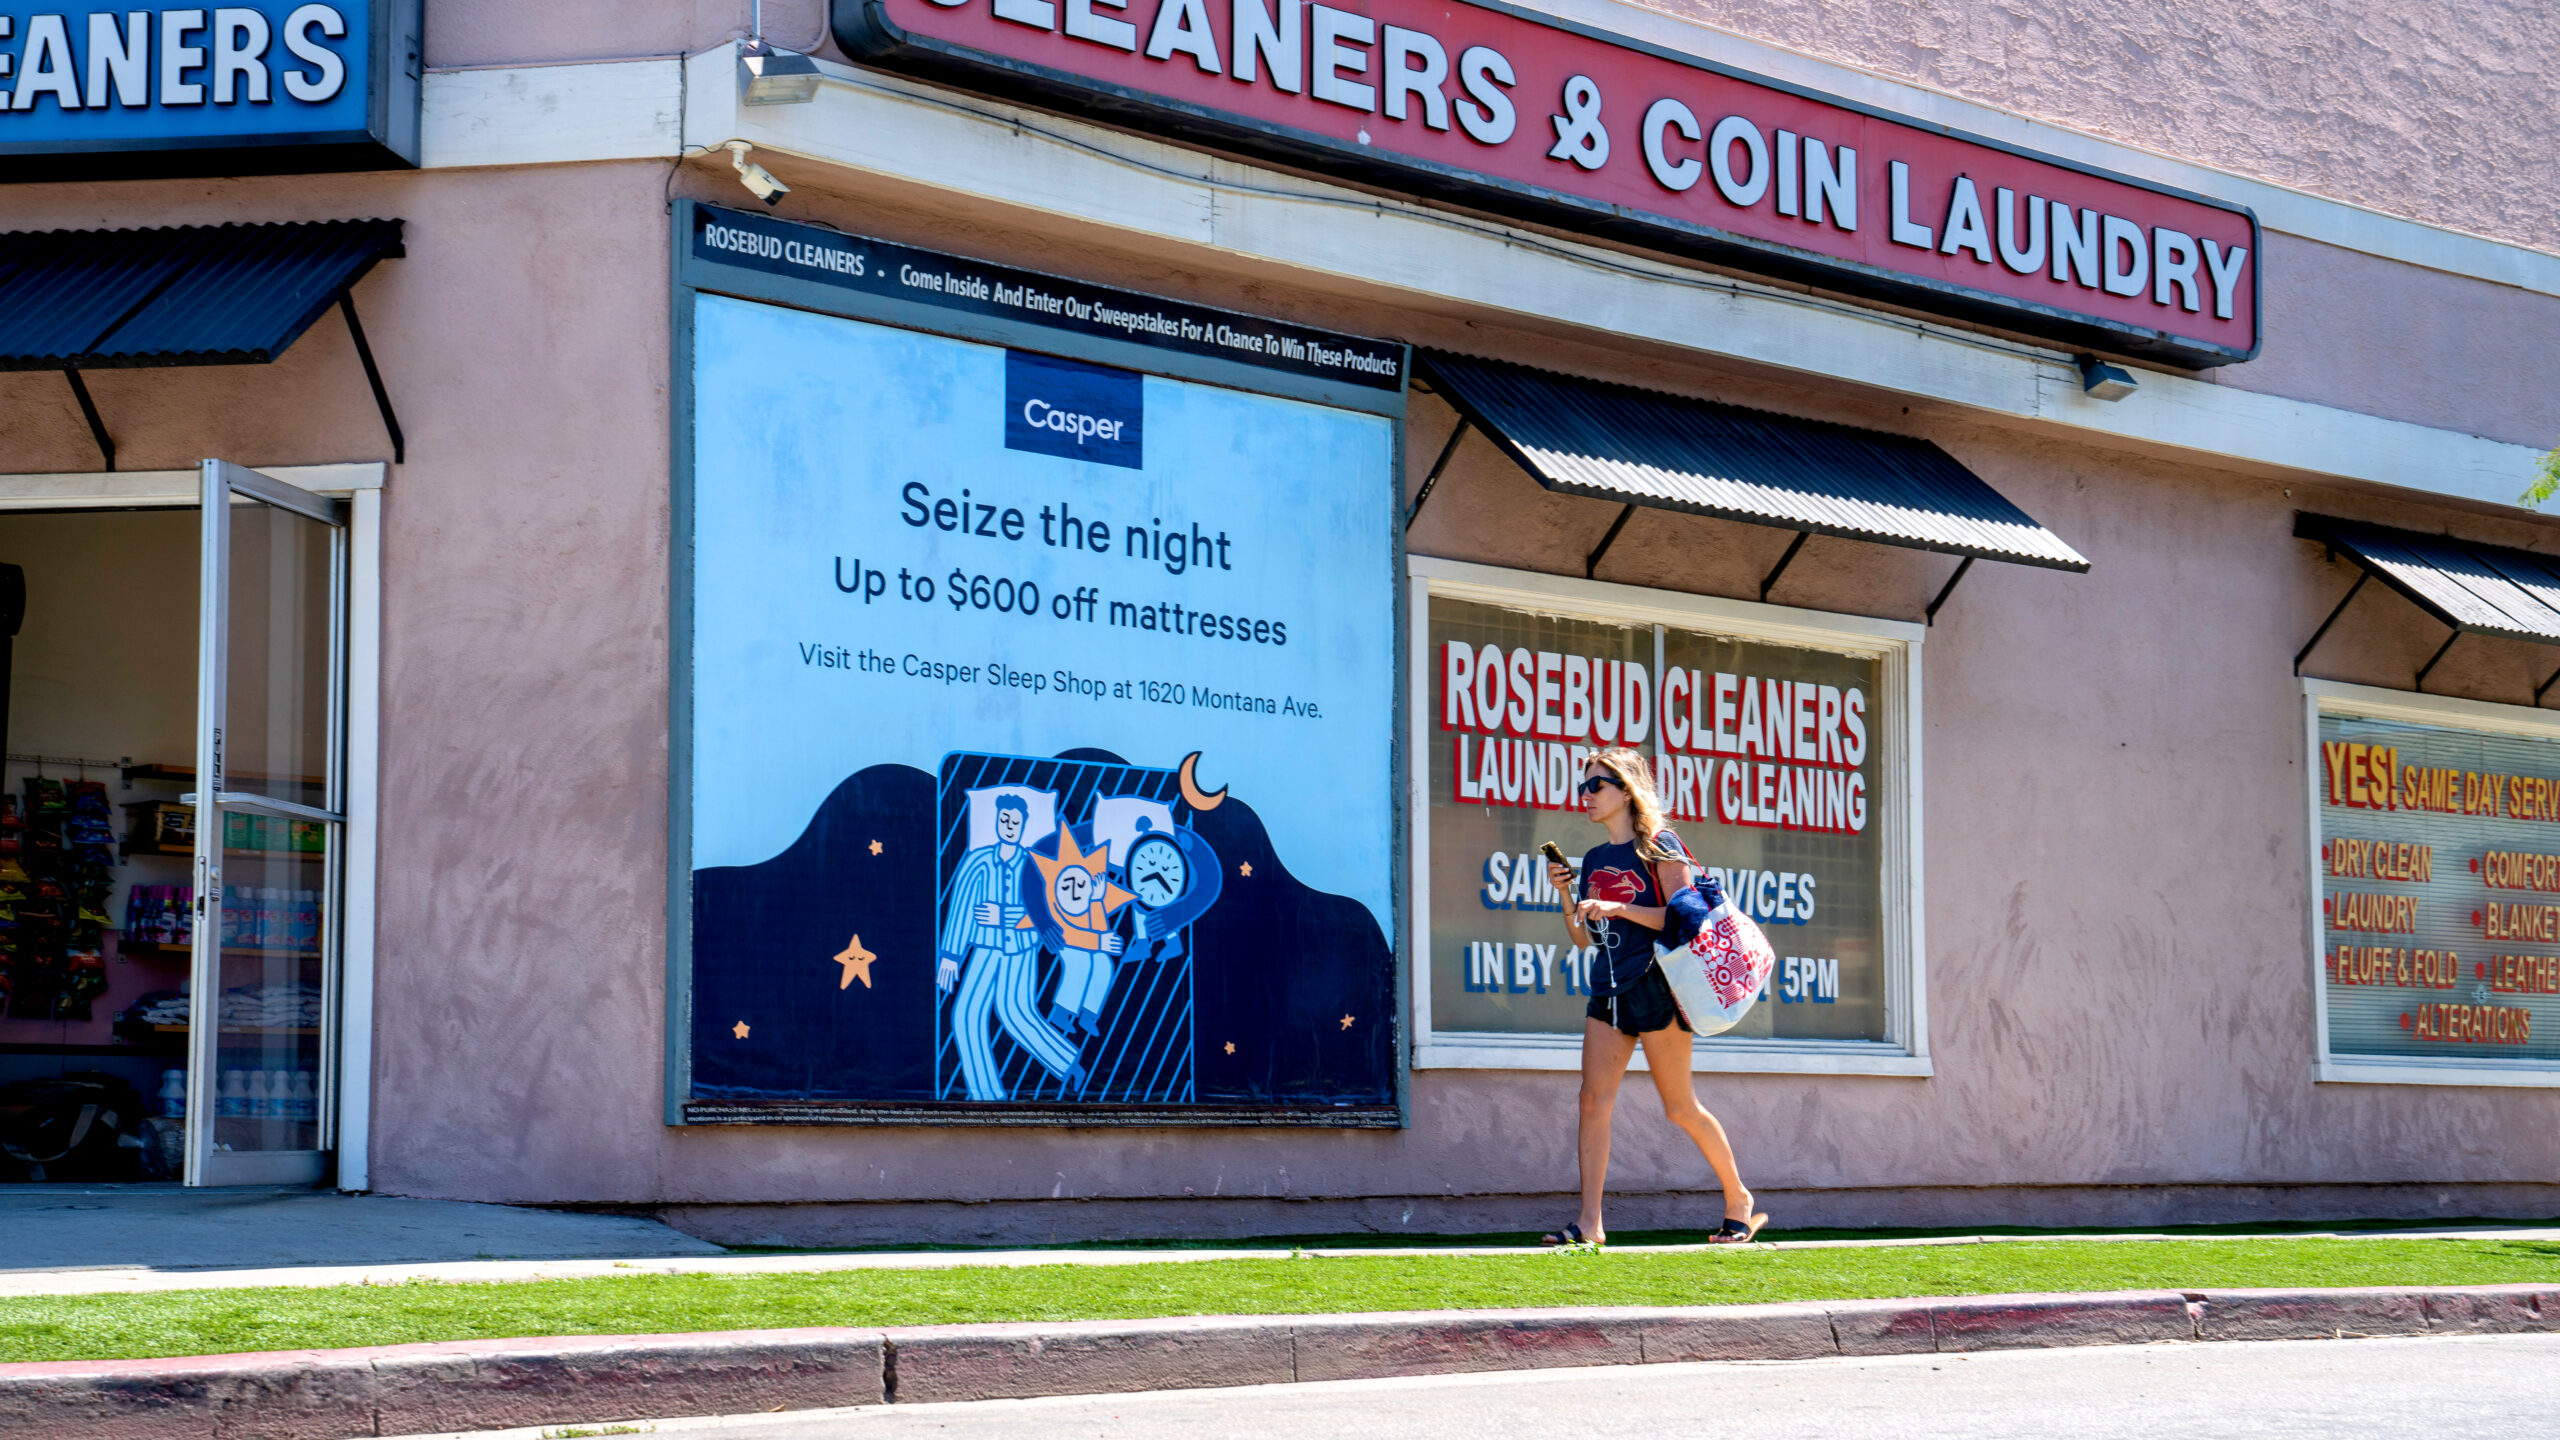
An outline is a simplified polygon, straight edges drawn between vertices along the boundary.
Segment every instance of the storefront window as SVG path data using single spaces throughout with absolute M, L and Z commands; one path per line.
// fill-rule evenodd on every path
M 2560 727 L 2496 707 L 2314 683 L 2312 784 L 2316 841 L 2313 883 L 2324 1039 L 2323 1078 L 2476 1083 L 2560 1083 Z
M 1717 1045 L 1733 1051 L 1837 1047 L 1918 1054 L 1906 955 L 1917 924 L 1906 843 L 1903 677 L 1912 668 L 1908 642 L 1871 632 L 1829 635 L 1751 622 L 1688 608 L 1645 614 L 1542 576 L 1543 595 L 1517 594 L 1449 578 L 1476 568 L 1415 561 L 1429 589 L 1416 672 L 1417 744 L 1426 754 L 1423 973 L 1427 1050 L 1442 1063 L 1533 1064 L 1571 1053 L 1590 993 L 1589 957 L 1572 944 L 1537 848 L 1551 840 L 1575 859 L 1600 840 L 1573 794 L 1586 756 L 1611 744 L 1637 747 L 1653 765 L 1667 820 L 1735 903 L 1763 925 L 1781 957 L 1759 1005 Z

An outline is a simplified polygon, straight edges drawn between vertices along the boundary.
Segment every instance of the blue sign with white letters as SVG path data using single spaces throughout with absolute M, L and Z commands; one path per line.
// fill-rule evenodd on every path
M 1138 373 L 1021 351 L 1006 352 L 1006 402 L 1004 440 L 1005 448 L 1143 470 L 1143 385 Z
M 265 173 L 407 167 L 417 162 L 420 0 L 253 0 L 231 5 L 150 9 L 73 9 L 56 0 L 0 0 L 0 180 L 31 180 Z

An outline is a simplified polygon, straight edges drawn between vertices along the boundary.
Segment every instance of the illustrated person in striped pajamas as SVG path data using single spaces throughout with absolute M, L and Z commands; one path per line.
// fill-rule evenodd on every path
M 1040 1016 L 1035 997 L 1035 969 L 1039 946 L 1022 897 L 1022 837 L 1030 809 L 1019 795 L 1003 794 L 995 798 L 997 843 L 966 852 L 948 890 L 938 950 L 937 987 L 943 992 L 958 986 L 952 1021 L 965 1088 L 973 1101 L 1005 1101 L 1011 1097 L 994 1054 L 991 1018 L 1051 1073 L 1067 1080 L 1071 1090 L 1081 1087 L 1079 1047 Z

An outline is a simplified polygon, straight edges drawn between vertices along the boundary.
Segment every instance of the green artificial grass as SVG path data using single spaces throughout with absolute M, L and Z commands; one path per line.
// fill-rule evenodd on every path
M 730 1246 L 736 1254 L 986 1253 L 1024 1250 L 1099 1251 L 1271 1251 L 1515 1247 L 1535 1243 L 1535 1236 L 1514 1232 L 1483 1233 L 1366 1231 L 1292 1234 L 1236 1238 L 1161 1238 L 1045 1242 L 1035 1245 L 933 1243 L 857 1246 Z M 2414 1228 L 2483 1230 L 2560 1227 L 2560 1218 L 2532 1221 L 2470 1217 L 2414 1222 L 2403 1218 L 2323 1221 L 2278 1221 L 2142 1226 L 2087 1226 L 2058 1231 L 2050 1227 L 1983 1225 L 1952 1227 L 1823 1228 L 1767 1229 L 1761 1239 L 1776 1241 L 1837 1240 L 1896 1240 L 1982 1236 L 2195 1235 L 2341 1234 L 2409 1230 Z M 1705 1244 L 1713 1232 L 1711 1228 L 1646 1231 L 1612 1228 L 1609 1241 L 1616 1246 Z
M 780 1328 L 1580 1305 L 1652 1306 L 2048 1291 L 2560 1282 L 2560 1243 L 2528 1240 L 2201 1238 L 2151 1242 L 2067 1241 L 1790 1251 L 1751 1247 L 1658 1254 L 1582 1250 L 1490 1256 L 1297 1257 L 1131 1264 L 846 1271 L 822 1274 L 641 1276 L 520 1282 L 194 1291 L 0 1299 L 0 1361 L 133 1358 L 482 1338 Z

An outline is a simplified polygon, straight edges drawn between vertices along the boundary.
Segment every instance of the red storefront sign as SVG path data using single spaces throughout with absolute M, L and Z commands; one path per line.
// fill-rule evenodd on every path
M 834 0 L 834 32 L 848 53 L 865 62 L 1156 134 L 2082 345 L 2203 366 L 2249 359 L 2259 346 L 2257 222 L 2247 209 L 1914 122 L 1568 23 L 1477 0 L 1347 0 L 1343 8 L 1303 0 Z

